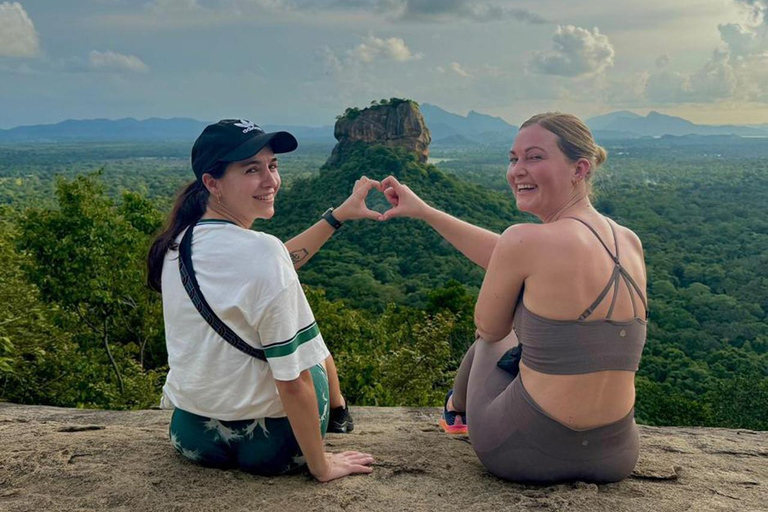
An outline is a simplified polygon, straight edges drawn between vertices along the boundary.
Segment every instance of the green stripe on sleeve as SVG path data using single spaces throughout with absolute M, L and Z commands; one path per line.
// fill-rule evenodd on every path
M 282 343 L 278 346 L 264 348 L 267 358 L 275 358 L 289 355 L 295 352 L 299 346 L 311 340 L 320 335 L 319 329 L 316 323 L 312 323 L 311 325 L 298 332 L 292 339 Z

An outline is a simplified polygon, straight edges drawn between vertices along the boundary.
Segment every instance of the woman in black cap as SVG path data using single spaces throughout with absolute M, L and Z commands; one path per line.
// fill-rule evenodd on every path
M 318 481 L 327 481 L 351 474 L 371 472 L 372 456 L 358 452 L 324 453 L 322 437 L 328 431 L 351 432 L 353 424 L 340 390 L 336 369 L 302 290 L 295 270 L 308 261 L 346 220 L 381 217 L 364 205 L 368 191 L 381 185 L 364 177 L 357 181 L 350 197 L 336 209 L 329 209 L 316 224 L 284 244 L 273 236 L 249 229 L 256 219 L 270 219 L 274 214 L 274 202 L 281 183 L 276 154 L 294 151 L 299 144 L 289 132 L 266 133 L 250 121 L 231 119 L 209 125 L 197 139 L 192 150 L 192 166 L 197 179 L 184 188 L 178 196 L 163 231 L 156 238 L 148 255 L 148 284 L 162 294 L 169 368 L 162 399 L 163 407 L 174 408 L 170 429 L 171 444 L 186 458 L 214 467 L 234 467 L 260 474 L 283 474 L 306 465 Z

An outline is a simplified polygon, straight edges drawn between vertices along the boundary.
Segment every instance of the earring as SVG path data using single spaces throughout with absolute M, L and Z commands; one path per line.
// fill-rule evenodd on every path
M 217 204 L 220 205 L 221 205 L 221 197 L 218 193 L 216 196 Z

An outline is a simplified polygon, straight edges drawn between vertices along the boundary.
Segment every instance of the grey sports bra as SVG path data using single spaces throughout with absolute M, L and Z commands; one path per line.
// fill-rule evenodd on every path
M 537 315 L 525 308 L 522 291 L 514 313 L 513 328 L 522 347 L 522 362 L 530 368 L 541 373 L 564 375 L 582 374 L 608 370 L 637 371 L 646 338 L 647 316 L 647 302 L 643 292 L 620 263 L 618 241 L 613 225 L 609 222 L 615 243 L 615 256 L 594 228 L 582 220 L 569 217 L 582 223 L 595 235 L 614 261 L 615 266 L 608 283 L 594 302 L 575 320 L 554 320 Z M 620 281 L 624 279 L 632 301 L 634 319 L 626 321 L 615 321 L 611 318 L 618 294 Z M 613 296 L 606 319 L 586 320 L 613 288 Z M 645 318 L 638 318 L 634 294 L 640 298 L 645 310 Z

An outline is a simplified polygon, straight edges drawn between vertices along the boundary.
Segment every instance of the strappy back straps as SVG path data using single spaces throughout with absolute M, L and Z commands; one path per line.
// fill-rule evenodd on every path
M 648 319 L 648 308 L 647 301 L 644 294 L 629 273 L 624 268 L 620 266 L 621 275 L 624 280 L 626 284 L 628 289 L 630 289 L 630 284 L 633 289 L 634 289 L 641 301 L 643 305 L 645 312 L 645 318 Z M 630 290 L 630 297 L 632 301 L 633 308 L 633 312 L 635 311 L 635 307 L 634 296 Z M 635 316 L 637 316 L 635 312 Z
M 592 226 L 581 219 L 574 217 L 567 217 L 565 218 L 576 220 L 586 226 L 595 236 L 611 257 L 618 266 L 619 262 L 619 253 L 618 240 L 613 226 L 609 221 L 609 226 L 611 230 L 614 240 L 615 252 L 615 256 L 612 252 L 599 234 Z
M 565 217 L 571 219 L 576 220 L 586 226 L 595 236 L 615 263 L 614 271 L 612 273 L 607 284 L 597 298 L 579 317 L 579 321 L 582 321 L 589 317 L 602 302 L 613 286 L 613 293 L 606 319 L 611 319 L 612 314 L 618 297 L 620 280 L 623 279 L 628 289 L 632 305 L 633 315 L 637 318 L 637 307 L 633 291 L 639 296 L 644 307 L 646 320 L 648 316 L 648 311 L 647 302 L 644 294 L 628 272 L 622 267 L 619 257 L 619 249 L 618 238 L 612 222 L 608 219 L 608 223 L 614 240 L 615 254 L 611 250 L 596 230 L 589 224 L 581 219 L 574 217 Z

